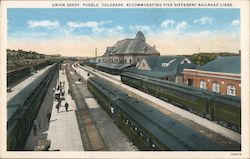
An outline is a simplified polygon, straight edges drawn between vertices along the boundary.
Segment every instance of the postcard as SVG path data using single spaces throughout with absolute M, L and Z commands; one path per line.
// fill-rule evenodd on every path
M 1 146 L 0 158 L 249 158 L 249 64 L 249 1 L 245 0 L 239 1 L 234 0 L 214 1 L 185 1 L 163 0 L 139 1 L 114 1 L 66 0 L 46 1 L 22 0 L 18 1 L 8 0 L 0 1 L 1 9 L 1 97 L 2 105 L 0 110 Z

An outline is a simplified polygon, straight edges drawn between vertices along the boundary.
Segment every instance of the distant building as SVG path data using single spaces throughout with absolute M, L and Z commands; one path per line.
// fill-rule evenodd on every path
M 241 83 L 240 56 L 231 56 L 227 57 L 219 57 L 216 59 L 196 69 L 184 69 L 184 82 L 188 85 L 203 89 L 204 89 L 219 93 L 224 95 L 241 96 Z
M 138 62 L 144 57 L 148 56 L 157 55 L 159 56 L 161 54 L 154 48 L 156 47 L 151 47 L 150 45 L 146 43 L 146 40 L 144 34 L 140 31 L 139 31 L 134 39 L 126 39 L 118 41 L 115 45 L 111 47 L 107 47 L 106 51 L 104 55 L 109 59 L 108 63 L 113 63 L 120 64 L 125 63 L 134 65 Z
M 145 42 L 145 38 L 143 32 L 139 31 L 134 39 L 125 39 L 117 42 L 114 46 L 111 47 L 107 47 L 105 54 L 98 60 L 99 64 L 96 64 L 96 68 L 105 72 L 107 72 L 113 74 L 117 74 L 121 73 L 121 70 L 128 67 L 133 66 L 134 66 L 143 58 L 147 56 L 159 56 L 160 54 L 156 49 Z
M 125 71 L 134 73 L 150 77 L 168 80 L 177 83 L 183 83 L 183 75 L 182 73 L 184 68 L 196 68 L 196 65 L 191 62 L 190 60 L 185 57 L 181 56 L 148 56 L 146 57 L 145 57 L 139 62 L 135 68 L 128 68 L 123 71 Z

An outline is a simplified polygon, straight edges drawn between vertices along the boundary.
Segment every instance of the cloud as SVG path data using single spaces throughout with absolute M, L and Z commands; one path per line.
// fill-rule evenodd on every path
M 186 21 L 180 21 L 182 22 L 178 22 L 178 24 L 176 26 L 176 31 L 178 32 L 182 30 L 185 30 L 187 28 L 188 24 Z
M 136 31 L 149 32 L 151 31 L 151 28 L 148 26 L 142 25 L 138 25 L 134 26 L 130 25 L 129 27 L 132 31 Z
M 238 26 L 240 23 L 240 21 L 238 20 L 234 20 L 231 22 L 231 26 Z
M 192 22 L 195 23 L 199 23 L 204 25 L 205 24 L 212 24 L 213 23 L 213 19 L 211 17 L 205 16 L 207 17 L 202 17 L 198 19 L 196 19 Z
M 87 21 L 85 22 L 69 22 L 67 23 L 67 27 L 71 28 L 69 29 L 84 28 L 88 28 L 93 29 L 91 30 L 95 33 L 100 33 L 104 31 L 104 28 L 101 27 L 106 24 L 112 23 L 112 21 L 102 21 L 98 22 L 94 21 Z
M 161 27 L 164 28 L 166 28 L 173 27 L 173 26 L 176 22 L 174 21 L 176 20 L 168 19 L 166 20 L 161 23 Z
M 30 20 L 32 21 L 28 21 L 28 25 L 30 28 L 43 27 L 49 29 L 57 28 L 61 25 L 60 24 L 58 21 L 54 21 L 46 20 L 38 21 Z
M 119 38 L 123 37 L 124 32 L 123 34 L 124 28 L 122 26 L 118 25 L 117 26 L 109 28 L 104 28 L 104 32 L 106 36 L 111 37 L 118 37 L 116 38 L 121 37 Z
M 173 34 L 178 34 L 181 30 L 185 30 L 188 26 L 188 23 L 185 21 L 176 21 L 172 19 L 167 19 L 161 23 L 160 26 L 160 27 L 164 29 L 168 29 L 169 30 L 163 32 L 170 34 L 168 33 Z

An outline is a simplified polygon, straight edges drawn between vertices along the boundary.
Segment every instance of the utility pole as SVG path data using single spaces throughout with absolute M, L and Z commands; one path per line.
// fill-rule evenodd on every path
M 97 58 L 97 48 L 95 48 L 95 58 Z

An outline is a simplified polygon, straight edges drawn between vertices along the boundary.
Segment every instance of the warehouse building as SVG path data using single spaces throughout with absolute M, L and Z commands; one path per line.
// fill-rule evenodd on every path
M 241 96 L 241 71 L 240 67 L 241 63 L 240 60 L 240 56 L 231 56 L 229 57 L 219 57 L 216 59 L 196 69 L 184 69 L 184 83 L 188 85 L 207 90 L 219 93 L 223 95 L 240 96 Z

